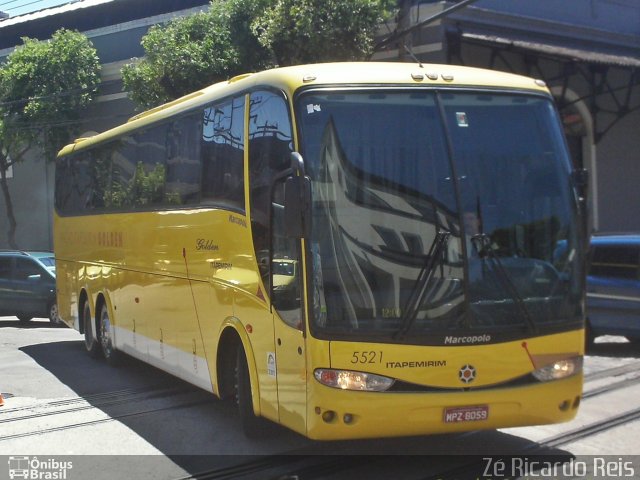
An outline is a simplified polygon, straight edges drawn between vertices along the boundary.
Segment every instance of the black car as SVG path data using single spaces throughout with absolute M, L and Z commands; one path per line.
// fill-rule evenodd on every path
M 41 317 L 48 318 L 55 325 L 60 324 L 56 299 L 56 286 L 54 253 L 47 252 L 0 251 L 0 316 L 17 316 L 21 322 L 27 322 L 34 317 Z

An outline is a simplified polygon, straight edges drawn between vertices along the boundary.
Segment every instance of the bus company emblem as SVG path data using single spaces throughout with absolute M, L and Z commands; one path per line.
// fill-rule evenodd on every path
M 463 383 L 467 384 L 472 382 L 476 377 L 476 369 L 472 366 L 467 364 L 462 367 L 459 372 L 459 378 Z
M 487 343 L 491 341 L 492 337 L 488 333 L 483 335 L 457 336 L 445 336 L 444 341 L 444 345 L 453 344 L 466 344 Z
M 196 250 L 199 251 L 203 250 L 210 251 L 219 251 L 219 247 L 213 240 L 200 238 L 196 240 Z
M 228 219 L 229 223 L 233 223 L 245 228 L 247 228 L 247 224 L 245 219 L 233 215 L 229 215 Z

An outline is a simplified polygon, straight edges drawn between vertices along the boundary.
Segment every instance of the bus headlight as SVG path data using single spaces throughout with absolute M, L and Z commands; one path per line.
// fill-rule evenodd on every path
M 315 378 L 322 384 L 331 387 L 347 390 L 374 391 L 378 392 L 387 390 L 393 385 L 394 380 L 390 378 L 374 374 L 354 371 L 330 369 L 316 369 L 314 373 Z
M 559 360 L 551 364 L 536 370 L 532 372 L 533 376 L 538 380 L 542 382 L 566 378 L 579 373 L 582 371 L 583 363 L 583 357 L 580 356 L 567 359 Z

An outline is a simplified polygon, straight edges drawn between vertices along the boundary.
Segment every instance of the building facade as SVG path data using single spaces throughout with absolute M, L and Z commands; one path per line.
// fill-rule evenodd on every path
M 88 131 L 102 131 L 124 122 L 134 113 L 134 106 L 123 90 L 120 69 L 135 58 L 145 55 L 140 41 L 151 26 L 208 9 L 209 0 L 79 0 L 55 7 L 19 16 L 0 19 L 0 64 L 14 50 L 15 46 L 22 44 L 21 37 L 47 39 L 60 28 L 76 30 L 86 35 L 94 44 L 101 62 L 101 83 L 97 100 L 92 108 L 85 112 L 82 125 L 78 125 L 77 130 L 80 136 Z M 52 226 L 55 167 L 53 163 L 45 161 L 41 152 L 34 148 L 21 163 L 13 167 L 8 182 L 17 223 L 16 242 L 22 250 L 53 250 Z M 4 200 L 0 197 L 0 248 L 8 248 L 7 232 L 9 228 Z
M 590 173 L 589 203 L 590 207 L 590 228 L 597 231 L 640 231 L 640 189 L 635 185 L 640 179 L 640 1 L 631 0 L 465 0 L 465 8 L 449 11 L 457 2 L 414 0 L 400 0 L 401 12 L 396 23 L 390 22 L 381 29 L 383 39 L 397 28 L 411 32 L 381 46 L 373 59 L 459 64 L 519 73 L 545 80 L 555 97 L 562 116 L 575 168 L 587 168 Z M 97 103 L 86 114 L 84 130 L 101 131 L 123 122 L 133 113 L 133 105 L 122 90 L 120 68 L 144 53 L 139 41 L 151 26 L 207 9 L 209 0 L 81 0 L 23 16 L 0 19 L 0 63 L 19 43 L 22 36 L 45 39 L 61 27 L 82 31 L 96 46 L 102 65 L 102 83 Z M 9 183 L 18 224 L 17 241 L 22 249 L 52 249 L 52 208 L 54 168 L 34 150 L 27 160 L 14 168 Z M 0 197 L 0 248 L 7 248 L 7 224 L 4 201 Z
M 405 1 L 404 17 L 398 19 L 411 33 L 384 47 L 374 58 L 389 60 L 398 58 L 481 67 L 521 74 L 544 80 L 552 91 L 561 114 L 574 166 L 589 170 L 590 228 L 595 231 L 640 231 L 640 189 L 636 186 L 640 178 L 640 1 L 629 0 L 477 0 L 458 10 L 445 11 L 455 6 L 455 2 Z M 387 25 L 390 32 L 397 26 Z

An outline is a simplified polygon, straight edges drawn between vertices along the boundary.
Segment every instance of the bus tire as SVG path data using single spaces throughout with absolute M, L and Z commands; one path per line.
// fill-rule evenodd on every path
M 93 321 L 88 301 L 86 301 L 83 308 L 83 313 L 82 317 L 84 334 L 84 343 L 86 350 L 92 358 L 98 358 L 100 354 L 100 351 L 98 343 L 93 336 L 92 329 L 92 323 Z
M 101 309 L 99 321 L 99 329 L 100 333 L 99 335 L 102 354 L 108 364 L 115 367 L 119 362 L 121 358 L 120 352 L 116 350 L 114 345 L 113 326 L 109 316 L 108 308 L 106 304 L 103 304 Z
M 238 346 L 236 355 L 235 376 L 235 383 L 236 403 L 238 408 L 241 427 L 244 434 L 249 438 L 259 438 L 264 428 L 264 420 L 256 416 L 253 410 L 252 395 L 248 367 L 245 353 L 242 346 Z

